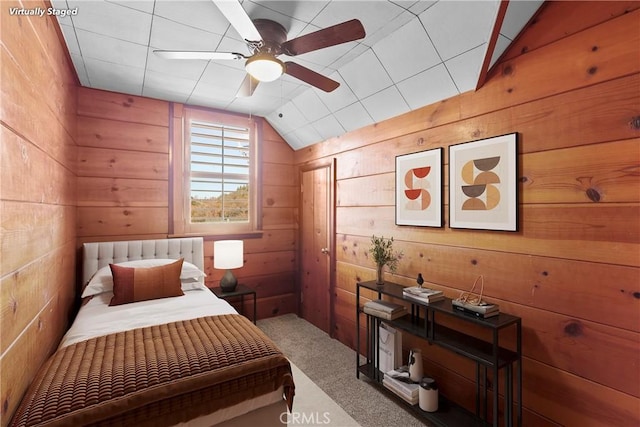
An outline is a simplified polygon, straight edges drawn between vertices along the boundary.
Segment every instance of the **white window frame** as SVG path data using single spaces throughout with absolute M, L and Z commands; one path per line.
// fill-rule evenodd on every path
M 173 229 L 169 234 L 177 236 L 199 235 L 228 237 L 233 236 L 245 236 L 250 237 L 251 233 L 261 233 L 261 207 L 259 201 L 261 192 L 259 186 L 260 181 L 259 172 L 260 156 L 258 139 L 261 135 L 260 128 L 261 122 L 255 118 L 246 115 L 227 113 L 201 108 L 185 106 L 181 108 L 175 108 L 173 116 L 172 152 L 170 157 L 172 182 L 172 199 L 171 204 Z M 245 222 L 191 223 L 190 218 L 190 124 L 191 120 L 214 123 L 232 126 L 249 128 L 250 141 L 249 194 L 249 220 Z

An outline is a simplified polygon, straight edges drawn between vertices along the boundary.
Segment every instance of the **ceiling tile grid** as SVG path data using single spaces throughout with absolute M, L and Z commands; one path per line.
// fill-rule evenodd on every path
M 491 53 L 494 63 L 541 5 L 541 0 L 511 0 L 493 53 L 487 50 L 501 0 L 460 1 L 456 0 L 329 0 L 305 1 L 243 0 L 241 5 L 251 18 L 271 19 L 285 26 L 288 40 L 355 18 L 361 20 L 366 32 L 365 38 L 292 57 L 281 55 L 280 60 L 295 62 L 339 82 L 340 86 L 332 92 L 326 93 L 286 74 L 274 82 L 260 83 L 251 97 L 236 98 L 236 93 L 245 77 L 244 61 L 171 60 L 158 57 L 152 50 L 202 50 L 251 54 L 246 44 L 211 0 L 120 0 L 50 0 L 55 8 L 79 8 L 76 15 L 58 19 L 80 82 L 84 86 L 263 116 L 295 150 L 476 88 L 484 56 Z

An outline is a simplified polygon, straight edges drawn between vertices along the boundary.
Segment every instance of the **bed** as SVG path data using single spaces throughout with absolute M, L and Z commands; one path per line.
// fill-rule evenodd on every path
M 14 416 L 10 426 L 40 425 L 45 426 L 93 425 L 100 426 L 203 426 L 284 425 L 293 403 L 294 385 L 289 361 L 263 332 L 225 301 L 218 298 L 204 286 L 203 238 L 182 238 L 117 242 L 86 243 L 83 247 L 83 301 L 79 313 L 55 352 L 37 374 Z M 176 289 L 176 273 L 181 277 Z

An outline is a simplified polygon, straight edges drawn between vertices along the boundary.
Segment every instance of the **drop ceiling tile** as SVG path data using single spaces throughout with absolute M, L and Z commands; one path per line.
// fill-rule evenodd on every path
M 362 99 L 390 86 L 393 82 L 376 56 L 373 50 L 369 49 L 363 54 L 341 68 L 339 72 L 346 83 L 358 98 Z
M 414 3 L 414 4 L 409 7 L 408 10 L 413 13 L 417 15 L 418 15 L 423 12 L 437 3 L 437 0 L 435 1 L 420 0 L 415 2 Z
M 293 133 L 296 137 L 299 142 L 305 146 L 311 145 L 316 143 L 322 140 L 321 136 L 311 124 L 309 124 L 301 128 L 294 130 Z
M 340 74 L 336 72 L 327 76 L 341 84 L 339 87 L 333 91 L 328 93 L 317 89 L 313 89 L 322 101 L 331 111 L 335 111 L 341 109 L 358 101 L 358 99 L 346 83 Z
M 412 110 L 449 98 L 458 94 L 456 87 L 444 64 L 440 64 L 428 70 L 427 70 L 396 84 L 400 92 Z
M 81 53 L 85 60 L 89 58 L 130 67 L 144 68 L 147 54 L 147 47 L 137 44 L 109 37 L 88 31 L 77 29 L 76 32 Z
M 312 89 L 308 89 L 295 98 L 292 101 L 305 117 L 309 123 L 317 120 L 330 114 L 329 109 L 324 105 L 320 99 Z
M 61 30 L 63 34 L 68 50 L 70 54 L 80 55 L 80 47 L 79 47 L 74 28 L 72 26 L 64 25 L 60 25 Z
M 394 82 L 398 82 L 403 80 L 435 65 L 441 62 L 437 53 L 426 33 L 419 19 L 414 18 L 404 26 L 375 45 L 372 48 L 388 73 Z
M 153 20 L 150 43 L 153 48 L 165 50 L 206 50 L 215 51 L 221 40 L 222 36 L 196 28 L 175 22 L 162 17 L 155 16 Z
M 191 105 L 196 105 L 222 109 L 226 109 L 235 95 L 237 88 L 226 88 L 216 85 L 202 82 L 198 82 L 186 102 Z
M 84 58 L 84 62 L 88 79 L 91 83 L 91 87 L 95 88 L 140 96 L 142 92 L 144 73 L 144 68 L 132 67 L 120 64 L 110 63 L 90 58 Z
M 411 109 L 395 86 L 392 86 L 360 101 L 375 122 L 380 122 L 389 118 L 406 113 Z
M 281 106 L 280 106 L 277 113 L 273 113 L 268 115 L 271 119 L 271 123 L 276 127 L 283 130 L 282 134 L 291 132 L 305 125 L 307 121 L 304 116 L 292 102 L 289 102 Z M 282 117 L 278 116 L 282 113 Z
M 232 87 L 234 91 L 233 94 L 234 96 L 246 76 L 245 70 L 239 70 L 235 68 L 227 66 L 221 63 L 210 61 L 204 71 L 200 79 L 201 82 L 212 84 L 219 86 L 225 86 Z
M 69 8 L 78 8 L 78 14 L 71 17 L 75 28 L 85 30 L 126 41 L 143 45 L 148 44 L 152 15 L 115 4 L 102 1 L 93 1 L 89 2 L 75 1 L 67 1 Z
M 375 123 L 364 107 L 358 102 L 357 102 L 333 113 L 334 117 L 339 121 L 342 126 L 347 132 L 358 129 L 367 125 Z
M 155 1 L 151 0 L 138 1 L 136 0 L 123 0 L 119 1 L 113 0 L 106 0 L 107 2 L 117 4 L 121 6 L 130 8 L 138 10 L 149 14 L 153 13 L 154 9 Z
M 90 86 L 90 81 L 89 81 L 83 58 L 79 55 L 75 54 L 70 54 L 77 75 L 81 85 L 86 87 Z
M 540 0 L 531 1 L 527 0 L 522 0 L 518 1 L 510 1 L 500 31 L 504 36 L 511 40 L 515 39 L 522 29 L 537 11 L 544 1 Z
M 155 7 L 154 11 L 155 15 L 160 16 L 178 23 L 193 27 L 220 35 L 225 34 L 230 25 L 226 18 L 222 14 L 211 0 L 198 1 L 160 0 L 155 2 Z
M 293 17 L 304 22 L 309 22 L 330 2 L 317 0 L 313 1 L 300 1 L 296 2 L 292 1 L 284 1 L 269 0 L 265 1 L 251 1 L 251 3 L 257 3 L 267 8 L 286 16 Z
M 335 61 L 329 64 L 324 64 L 329 66 L 334 69 L 339 69 L 359 56 L 369 49 L 369 47 L 361 43 L 357 43 L 353 48 L 346 53 Z
M 180 78 L 174 76 L 147 70 L 144 77 L 143 96 L 147 96 L 153 98 L 185 103 L 197 84 L 197 80 L 192 80 Z
M 252 97 L 234 98 L 227 108 L 233 109 L 233 111 L 240 112 L 249 115 L 254 115 L 263 117 L 275 108 L 279 101 L 275 99 L 267 97 L 261 97 L 254 94 Z
M 463 54 L 444 62 L 455 83 L 460 93 L 471 90 L 475 90 L 478 80 L 479 73 L 486 49 L 486 45 L 482 45 Z
M 312 123 L 313 126 L 320 135 L 323 141 L 324 140 L 342 135 L 345 133 L 345 130 L 336 118 L 332 115 L 328 115 Z
M 412 20 L 417 18 L 415 14 L 402 9 L 402 12 L 385 23 L 384 27 L 374 33 L 368 33 L 365 39 L 362 43 L 370 47 L 371 47 L 389 36 Z
M 278 98 L 281 100 L 281 105 L 296 97 L 307 89 L 309 85 L 303 84 L 298 79 L 288 78 L 284 78 L 290 76 L 282 76 L 284 77 L 272 82 L 266 82 L 260 83 L 255 92 L 263 93 L 271 97 Z
M 299 139 L 297 135 L 292 131 L 290 132 L 285 134 L 281 134 L 287 143 L 295 150 L 300 149 L 308 145 L 302 143 Z
M 440 1 L 428 9 L 419 16 L 438 53 L 445 61 L 488 41 L 491 33 L 499 2 L 493 1 Z
M 206 60 L 171 60 L 160 57 L 153 53 L 151 48 L 147 53 L 147 70 L 158 72 L 176 77 L 194 80 L 198 80 L 204 71 L 208 63 Z
M 510 44 L 512 40 L 510 40 L 501 34 L 499 34 L 494 50 L 490 64 L 490 67 L 494 65 Z

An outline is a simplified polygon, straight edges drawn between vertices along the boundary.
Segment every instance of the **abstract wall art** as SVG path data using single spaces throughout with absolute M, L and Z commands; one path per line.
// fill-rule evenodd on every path
M 454 228 L 485 229 L 489 230 L 518 231 L 517 211 L 517 132 L 505 135 L 449 146 L 449 227 Z
M 442 148 L 435 149 L 404 155 L 396 156 L 396 225 L 405 225 L 442 227 Z

